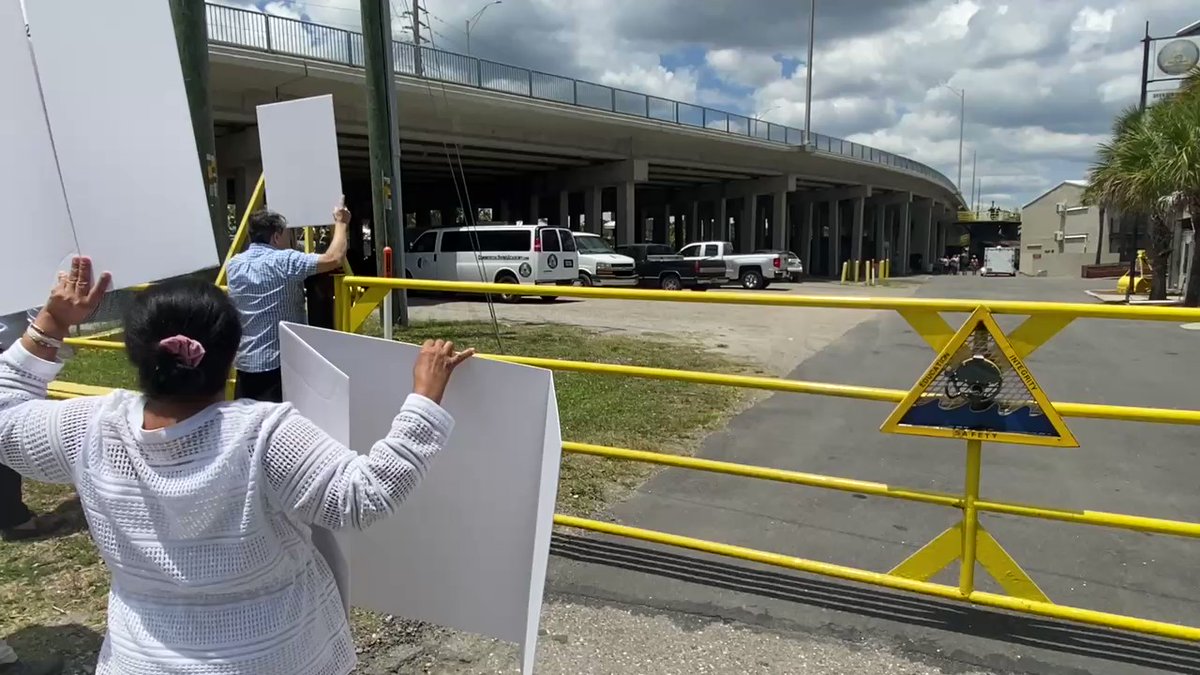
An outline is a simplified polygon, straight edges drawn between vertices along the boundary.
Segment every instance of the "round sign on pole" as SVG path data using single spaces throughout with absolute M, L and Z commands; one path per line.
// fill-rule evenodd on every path
M 1176 76 L 1181 76 L 1186 74 L 1200 62 L 1200 49 L 1194 41 L 1186 39 L 1179 39 L 1168 43 L 1159 51 L 1156 60 L 1159 70 L 1166 74 Z

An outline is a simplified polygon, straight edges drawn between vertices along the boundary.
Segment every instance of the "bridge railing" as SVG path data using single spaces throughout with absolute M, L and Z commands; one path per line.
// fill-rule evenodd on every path
M 789 145 L 806 145 L 804 130 L 693 104 L 423 46 L 419 50 L 411 43 L 393 42 L 394 67 L 397 73 L 432 80 L 649 119 L 667 123 Z M 228 6 L 207 4 L 209 42 L 360 67 L 364 65 L 363 37 L 360 33 Z M 807 142 L 815 151 L 891 167 L 920 175 L 956 193 L 954 184 L 936 169 L 908 158 L 836 137 L 809 132 Z

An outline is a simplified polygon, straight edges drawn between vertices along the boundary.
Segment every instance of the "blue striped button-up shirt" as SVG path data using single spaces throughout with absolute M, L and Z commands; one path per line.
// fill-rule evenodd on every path
M 316 273 L 319 258 L 318 254 L 307 254 L 291 249 L 278 249 L 265 244 L 252 243 L 247 250 L 230 260 L 227 270 L 229 296 L 237 308 L 241 319 L 243 334 L 235 365 L 239 371 L 256 373 L 277 369 L 280 365 L 278 324 L 282 321 L 306 323 L 303 280 Z

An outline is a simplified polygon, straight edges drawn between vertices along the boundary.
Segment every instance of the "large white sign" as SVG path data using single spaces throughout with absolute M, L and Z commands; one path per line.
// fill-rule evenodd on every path
M 0 269 L 0 315 L 16 313 L 44 302 L 57 268 L 77 250 L 43 107 L 35 69 L 19 0 L 0 0 L 0 170 L 0 202 L 6 212 L 3 218 L 3 239 L 10 251 Z
M 59 0 L 24 0 L 47 117 L 80 252 L 92 256 L 98 269 L 112 271 L 116 288 L 164 279 L 216 266 L 218 260 L 168 2 L 160 0 L 122 0 L 118 2 L 76 2 L 67 7 Z M 40 205 L 28 205 L 35 223 L 39 219 Z M 50 269 L 35 281 L 44 291 Z M 37 229 L 31 226 L 22 231 L 34 236 Z
M 291 227 L 330 225 L 334 208 L 343 193 L 341 181 L 332 95 L 321 96 L 257 106 L 259 137 L 268 207 L 286 217 Z
M 552 375 L 549 371 L 475 358 L 457 368 L 442 404 L 457 421 L 447 447 L 438 454 L 418 488 L 393 516 L 363 531 L 337 534 L 349 571 L 338 583 L 356 606 L 491 636 L 521 645 L 523 673 L 532 673 L 551 533 L 561 450 L 561 437 Z M 282 370 L 285 398 L 337 440 L 363 453 L 385 435 L 412 385 L 411 370 L 420 349 L 412 345 L 286 323 L 281 326 Z

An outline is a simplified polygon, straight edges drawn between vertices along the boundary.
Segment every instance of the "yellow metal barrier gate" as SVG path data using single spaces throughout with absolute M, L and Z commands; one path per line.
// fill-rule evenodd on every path
M 986 500 L 979 495 L 982 441 L 968 437 L 964 492 L 955 494 L 913 489 L 866 481 L 660 453 L 564 441 L 563 452 L 581 454 L 836 490 L 960 509 L 963 519 L 888 572 L 870 571 L 678 535 L 560 514 L 554 517 L 558 525 L 700 551 L 816 574 L 1002 609 L 1190 641 L 1200 641 L 1200 628 L 1053 603 L 979 522 L 978 513 L 991 513 L 1200 539 L 1200 523 L 1088 510 L 1077 510 Z M 1005 337 L 1016 358 L 1025 358 L 1077 318 L 1181 322 L 1200 321 L 1200 309 L 1006 301 L 804 296 L 721 292 L 697 293 L 569 287 L 520 286 L 521 295 L 608 299 L 896 311 L 936 352 L 941 352 L 957 334 L 940 314 L 984 312 L 1028 317 Z M 487 358 L 562 371 L 604 374 L 885 402 L 900 403 L 911 393 L 903 390 L 777 378 L 502 355 L 480 355 Z M 440 282 L 349 276 L 340 279 L 336 308 L 339 326 L 355 328 L 386 288 L 482 294 L 510 293 L 513 286 L 487 283 Z M 1064 417 L 1200 426 L 1200 411 L 1192 410 L 1054 402 L 1051 410 Z M 1006 594 L 984 592 L 975 588 L 975 561 L 994 577 Z M 51 395 L 62 397 L 100 393 L 101 389 L 56 382 Z M 929 582 L 935 574 L 960 560 L 959 586 Z M 80 347 L 121 348 L 119 343 L 97 340 L 69 340 Z

